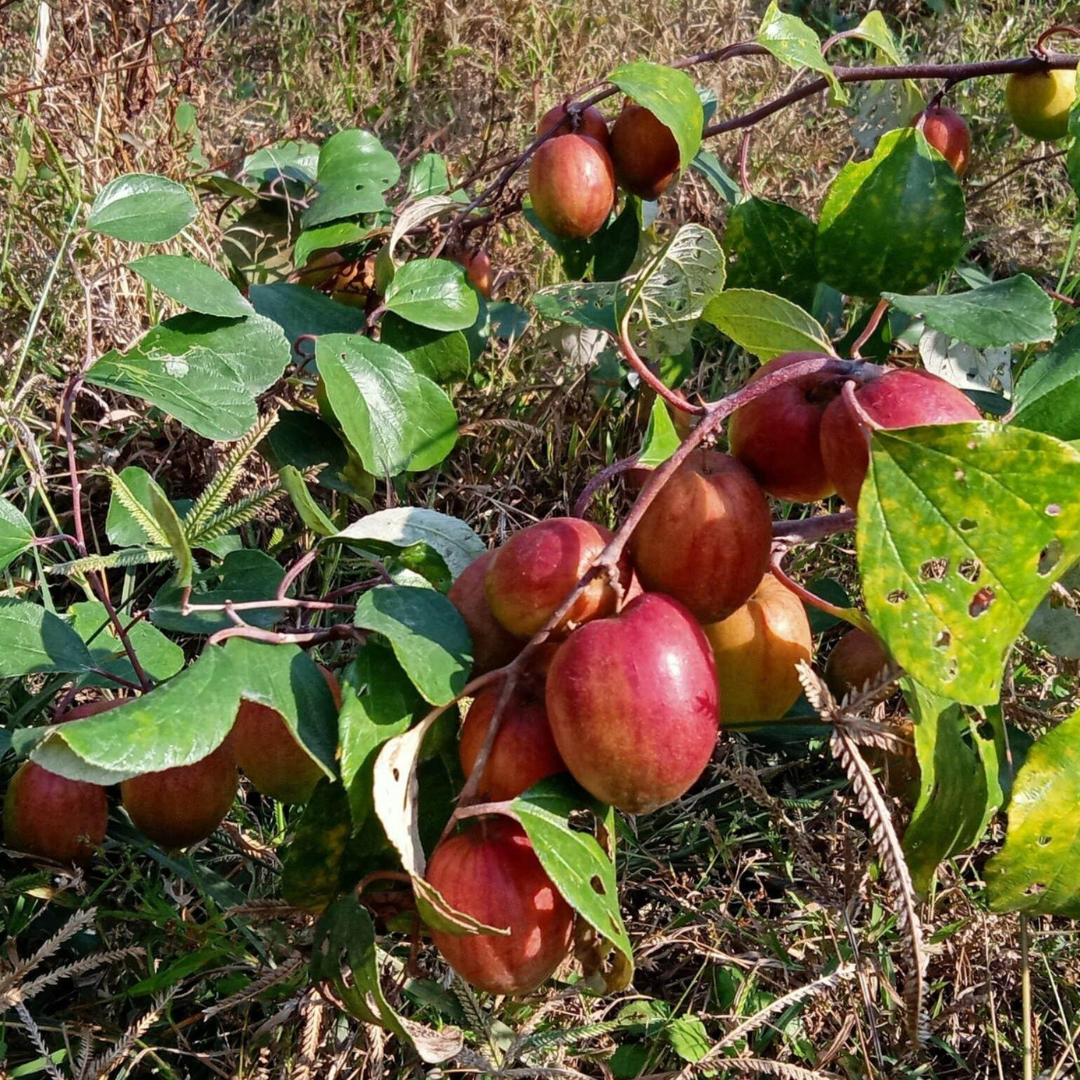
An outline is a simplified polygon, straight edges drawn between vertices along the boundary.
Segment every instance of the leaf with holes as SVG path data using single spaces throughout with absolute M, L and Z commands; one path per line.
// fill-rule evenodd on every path
M 571 827 L 571 817 L 583 811 L 591 812 L 609 831 L 613 821 L 610 810 L 592 799 L 570 777 L 560 776 L 546 779 L 512 801 L 510 810 L 527 832 L 542 866 L 559 891 L 576 911 L 622 956 L 619 969 L 622 985 L 607 985 L 608 992 L 613 992 L 628 984 L 633 974 L 632 948 L 620 913 L 614 864 L 593 835 Z
M 1043 432 L 1068 441 L 1080 440 L 1080 326 L 1076 326 L 1061 337 L 1047 353 L 1026 369 L 1015 386 L 1013 425 Z
M 339 219 L 377 212 L 386 208 L 384 192 L 396 183 L 400 175 L 400 169 L 393 155 L 383 148 L 376 136 L 363 130 L 348 129 L 331 136 L 320 148 L 318 160 L 318 195 L 304 212 L 301 220 L 304 229 Z
M 999 759 L 993 732 L 987 737 L 972 728 L 970 745 L 963 737 L 969 726 L 958 706 L 907 680 L 904 693 L 913 713 L 915 749 L 919 768 L 919 797 L 903 839 L 905 857 L 916 889 L 922 896 L 928 892 L 937 866 L 952 854 L 962 852 L 977 843 L 1003 799 L 998 777 Z
M 801 307 L 779 296 L 757 290 L 732 288 L 721 293 L 710 301 L 703 313 L 704 320 L 715 326 L 742 348 L 764 361 L 790 351 L 811 351 L 835 356 L 832 344 L 823 327 Z
M 1025 762 L 1015 778 L 1008 810 L 1008 826 L 1004 848 L 988 862 L 984 873 L 992 909 L 1080 918 L 1080 816 L 1075 812 L 1080 799 L 1080 711 L 1055 728 L 1041 736 L 1030 748 Z
M 846 102 L 846 94 L 831 67 L 823 55 L 820 41 L 816 33 L 798 17 L 781 12 L 776 0 L 772 0 L 765 14 L 754 40 L 788 67 L 800 70 L 807 67 L 824 75 L 829 80 L 834 100 L 838 102 Z
M 1018 275 L 961 293 L 941 296 L 923 295 L 908 296 L 887 292 L 882 295 L 895 307 L 911 315 L 921 315 L 927 326 L 980 349 L 1054 340 L 1056 325 L 1051 298 L 1028 275 Z
M 703 107 L 692 79 L 682 71 L 645 61 L 623 64 L 610 73 L 607 79 L 630 98 L 653 113 L 660 122 L 670 129 L 679 147 L 681 167 L 685 168 L 692 161 L 700 146 L 702 129 L 704 124 Z
M 1025 631 L 1026 636 L 1044 647 L 1055 656 L 1072 660 L 1080 660 L 1080 611 L 1061 597 L 1051 593 L 1042 601 L 1029 621 Z M 1074 565 L 1059 582 L 1061 586 L 1075 595 L 1080 589 L 1080 566 Z
M 860 495 L 857 541 L 859 563 L 869 616 L 896 660 L 917 682 L 949 700 L 978 705 L 997 703 L 1005 657 L 1046 591 L 1080 555 L 1080 507 L 1074 495 L 1080 482 L 1080 451 L 1049 436 L 987 421 L 873 432 L 872 462 Z
M 189 193 L 181 184 L 157 175 L 136 173 L 123 175 L 109 182 L 96 196 L 87 221 L 87 229 L 125 241 L 148 243 L 163 242 L 173 237 L 194 220 L 197 208 Z
M 939 154 L 932 153 L 923 134 L 912 127 L 884 134 L 870 160 L 848 163 L 834 179 L 821 210 L 817 246 L 819 272 L 823 281 L 849 295 L 876 299 L 882 292 L 916 293 L 956 265 L 964 246 L 965 204 L 961 186 L 951 166 Z

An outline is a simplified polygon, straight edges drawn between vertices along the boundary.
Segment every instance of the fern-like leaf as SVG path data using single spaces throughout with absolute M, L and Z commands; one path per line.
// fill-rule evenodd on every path
M 173 551 L 167 547 L 133 547 L 124 549 L 105 555 L 95 555 L 54 565 L 48 568 L 50 574 L 78 575 L 105 569 L 123 568 L 164 562 L 173 559 Z
M 204 521 L 197 535 L 188 537 L 192 547 L 200 547 L 248 523 L 285 494 L 284 489 L 277 485 L 262 488 L 215 513 Z
M 219 470 L 185 516 L 183 524 L 190 543 L 195 545 L 209 522 L 225 505 L 241 478 L 241 470 L 244 463 L 277 421 L 277 412 L 271 412 L 260 419 L 250 431 L 235 443 Z
M 160 546 L 168 546 L 168 539 L 163 529 L 149 510 L 141 503 L 121 476 L 113 470 L 109 470 L 108 475 L 113 494 L 124 508 L 131 516 L 151 545 Z

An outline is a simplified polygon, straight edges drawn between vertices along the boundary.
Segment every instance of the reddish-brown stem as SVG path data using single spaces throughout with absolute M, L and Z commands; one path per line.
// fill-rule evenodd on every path
M 773 522 L 772 533 L 774 546 L 782 545 L 789 548 L 798 544 L 808 543 L 855 528 L 856 517 L 853 511 L 845 510 L 836 514 L 824 515 L 793 521 L 788 520 Z
M 600 470 L 592 477 L 575 502 L 572 511 L 573 516 L 580 518 L 584 516 L 596 492 L 611 480 L 636 466 L 640 454 L 635 454 L 619 460 Z
M 744 132 L 741 144 L 739 158 L 739 173 L 740 185 L 744 194 L 748 197 L 752 195 L 749 178 L 749 151 L 752 129 L 748 129 Z
M 234 603 L 229 601 L 219 604 L 193 604 L 187 601 L 181 604 L 181 614 L 185 616 L 193 613 L 214 612 L 238 612 L 263 609 L 284 609 L 325 610 L 355 612 L 355 605 L 335 603 L 323 600 L 309 600 L 293 598 L 278 598 L 273 600 L 253 601 Z
M 278 587 L 276 594 L 278 600 L 284 599 L 289 588 L 299 576 L 318 556 L 318 548 L 314 548 L 300 557 L 286 573 Z
M 1052 26 L 1042 33 L 1037 40 L 1033 51 L 1041 57 L 1047 55 L 1045 51 L 1045 43 L 1053 37 L 1060 35 L 1065 35 L 1080 38 L 1080 29 L 1069 25 L 1058 24 Z
M 639 377 L 643 383 L 651 389 L 666 402 L 678 409 L 692 415 L 703 415 L 706 410 L 705 405 L 693 405 L 681 394 L 667 387 L 659 377 L 653 373 L 637 353 L 629 338 L 628 329 L 624 323 L 616 340 L 620 353 L 627 364 Z
M 409 874 L 403 871 L 381 870 L 371 872 L 362 878 L 355 887 L 355 896 L 360 897 L 371 884 L 378 881 L 393 881 L 400 882 L 410 885 L 412 880 Z
M 866 325 L 853 344 L 851 350 L 851 359 L 861 359 L 861 349 L 877 330 L 889 307 L 889 301 L 883 298 L 877 304 Z
M 989 191 L 1015 174 L 1031 165 L 1065 156 L 1068 150 L 1060 149 L 1024 159 L 997 177 L 987 182 L 969 194 L 967 198 L 968 205 L 981 198 Z
M 864 427 L 868 440 L 871 431 L 881 429 L 881 425 L 868 414 L 856 397 L 856 384 L 852 379 L 845 382 L 842 388 L 842 396 L 848 407 Z
M 362 642 L 366 639 L 365 632 L 352 625 L 343 623 L 318 630 L 303 632 L 280 632 L 264 630 L 247 624 L 228 627 L 216 632 L 207 639 L 207 646 L 215 645 L 234 637 L 242 637 L 271 644 L 296 644 L 304 646 L 310 646 L 332 641 L 345 639 Z
M 851 624 L 870 633 L 874 632 L 868 621 L 857 609 L 836 606 L 813 593 L 787 575 L 782 567 L 783 551 L 773 551 L 770 568 L 774 577 L 801 600 L 805 603 L 831 616 Z

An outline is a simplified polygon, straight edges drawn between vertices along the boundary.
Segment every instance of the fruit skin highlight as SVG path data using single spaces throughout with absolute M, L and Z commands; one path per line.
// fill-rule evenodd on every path
M 575 630 L 555 655 L 548 674 L 546 696 L 548 719 L 559 750 L 572 776 L 594 796 L 624 811 L 641 814 L 665 805 L 685 793 L 701 775 L 715 747 L 720 717 L 717 681 L 711 647 L 689 611 L 668 596 L 647 593 L 630 602 L 619 615 L 593 621 Z
M 939 377 L 920 369 L 891 369 L 855 390 L 856 400 L 872 421 L 882 428 L 892 429 L 980 420 L 981 415 L 975 405 L 958 389 Z M 863 424 L 841 396 L 833 401 L 825 411 L 821 425 L 821 450 L 827 471 L 838 493 L 853 510 L 857 509 L 859 493 L 869 466 L 868 434 Z
M 495 552 L 485 580 L 485 593 L 490 611 L 503 627 L 519 638 L 528 639 L 538 632 L 556 611 L 613 536 L 606 528 L 579 518 L 555 516 L 523 529 L 512 536 Z M 603 575 L 596 575 L 555 629 L 552 636 L 565 636 L 571 626 L 614 612 L 619 595 Z M 628 559 L 620 560 L 620 584 L 624 593 L 631 586 L 632 572 Z
M 489 255 L 482 248 L 474 251 L 459 251 L 452 258 L 464 268 L 468 280 L 486 300 L 490 300 L 492 296 L 492 269 Z
M 705 626 L 704 632 L 713 650 L 720 689 L 725 725 L 776 720 L 784 716 L 799 697 L 802 689 L 796 666 L 800 660 L 809 663 L 813 647 L 812 631 L 802 601 L 771 574 L 767 574 L 746 604 L 723 621 Z
M 166 849 L 182 848 L 205 840 L 224 820 L 236 795 L 238 774 L 231 740 L 227 739 L 207 756 L 191 764 L 149 773 L 124 781 L 121 785 L 122 802 L 135 827 L 144 835 Z
M 771 517 L 767 499 L 748 469 L 730 456 L 713 451 L 694 451 L 673 473 L 648 508 L 630 537 L 629 550 L 638 577 L 645 592 L 661 592 L 677 599 L 703 624 L 724 620 L 747 601 L 768 569 L 771 541 Z
M 524 642 L 510 633 L 492 614 L 485 593 L 485 580 L 497 552 L 489 551 L 474 559 L 459 576 L 448 591 L 447 596 L 463 618 L 473 643 L 474 663 L 471 676 L 475 677 L 506 665 L 522 650 Z
M 670 186 L 680 166 L 680 153 L 678 144 L 670 129 L 659 121 L 651 111 L 633 102 L 627 102 L 613 124 L 611 131 L 611 156 L 617 182 L 625 190 L 643 199 L 654 200 Z
M 1006 83 L 1006 103 L 1011 119 L 1020 132 L 1038 140 L 1055 141 L 1067 135 L 1069 113 L 1076 100 L 1076 69 L 1057 69 L 1037 72 L 1011 74 Z
M 571 134 L 548 139 L 534 154 L 530 168 L 528 185 L 532 208 L 542 225 L 555 236 L 566 239 L 584 239 L 596 233 L 607 220 L 615 201 L 615 181 L 611 160 L 599 142 L 585 136 Z
M 959 113 L 949 107 L 938 104 L 930 107 L 918 116 L 914 122 L 914 126 L 920 126 L 924 136 L 929 144 L 941 153 L 958 177 L 962 178 L 968 169 L 971 151 L 971 135 L 967 123 Z
M 572 942 L 573 911 L 544 871 L 522 827 L 510 818 L 492 815 L 439 842 L 429 862 L 426 877 L 454 909 L 469 915 L 488 926 L 511 930 L 509 935 L 454 935 L 431 928 L 431 938 L 452 968 L 474 987 L 495 994 L 525 994 L 542 984 L 569 954 Z
M 869 681 L 876 679 L 889 663 L 888 656 L 879 641 L 871 635 L 859 629 L 852 629 L 843 635 L 835 645 L 827 660 L 824 672 L 825 681 L 835 698 L 840 702 L 849 692 L 858 691 Z
M 820 428 L 825 409 L 841 393 L 842 377 L 816 372 L 788 381 L 747 402 L 731 415 L 728 431 L 731 453 L 751 471 L 765 491 L 777 498 L 795 502 L 813 502 L 833 494 L 835 489 L 827 474 L 820 447 Z M 746 385 L 792 364 L 819 358 L 824 354 L 812 352 L 790 352 L 774 358 L 757 370 Z
M 104 841 L 108 822 L 108 804 L 105 787 L 71 779 L 49 771 L 32 761 L 25 761 L 16 771 L 6 789 L 3 806 L 3 841 L 12 849 L 57 862 L 86 865 Z M 74 721 L 100 714 L 123 704 L 126 699 L 103 699 L 77 706 L 57 718 L 56 723 Z
M 606 151 L 610 151 L 610 135 L 607 122 L 602 113 L 594 106 L 589 106 L 580 112 L 579 125 L 575 133 L 570 123 L 564 124 L 554 137 L 560 138 L 568 134 L 577 134 L 593 139 Z M 559 104 L 548 110 L 541 118 L 537 126 L 536 135 L 541 136 L 556 126 L 567 114 L 566 104 Z
M 232 731 L 231 740 L 236 761 L 258 792 L 285 803 L 302 804 L 308 801 L 315 787 L 324 774 L 321 768 L 299 744 L 281 714 L 268 706 L 248 700 L 241 700 Z M 337 710 L 341 708 L 341 691 L 337 679 L 328 669 L 318 665 L 329 688 Z

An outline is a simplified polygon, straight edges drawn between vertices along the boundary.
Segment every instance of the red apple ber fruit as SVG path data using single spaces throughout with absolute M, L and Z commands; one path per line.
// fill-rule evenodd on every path
M 237 790 L 237 769 L 231 741 L 228 737 L 223 743 L 207 756 L 191 764 L 149 773 L 124 781 L 121 785 L 122 802 L 135 827 L 147 837 L 167 849 L 186 847 L 206 839 L 221 823 L 230 809 Z
M 492 614 L 485 593 L 485 579 L 497 552 L 489 551 L 479 556 L 460 574 L 447 593 L 447 597 L 462 616 L 472 640 L 474 657 L 472 676 L 476 677 L 506 665 L 522 650 L 524 642 L 510 633 Z
M 626 812 L 643 813 L 672 802 L 690 788 L 703 772 L 715 745 L 720 721 L 716 672 L 710 645 L 689 611 L 668 596 L 646 593 L 628 604 L 619 615 L 594 621 L 575 630 L 555 655 L 548 674 L 546 696 L 548 717 L 557 747 L 573 777 L 594 796 Z
M 958 177 L 963 177 L 968 168 L 971 150 L 971 135 L 967 123 L 961 115 L 951 108 L 938 104 L 928 108 L 917 116 L 913 122 L 913 126 L 920 127 L 929 145 L 937 149 L 948 162 Z
M 532 638 L 555 612 L 611 538 L 610 530 L 578 518 L 548 518 L 518 532 L 496 550 L 486 578 L 485 592 L 491 612 L 506 629 L 521 638 Z M 614 611 L 618 598 L 616 591 L 603 575 L 598 575 L 589 584 L 555 630 L 556 636 L 566 633 L 570 623 L 578 624 Z M 632 572 L 628 558 L 620 561 L 620 584 L 624 593 L 631 586 Z
M 625 190 L 644 199 L 655 199 L 669 186 L 680 166 L 680 153 L 678 144 L 670 129 L 660 122 L 653 113 L 644 107 L 628 101 L 615 121 L 611 130 L 611 156 L 617 182 Z
M 485 299 L 490 300 L 492 296 L 492 271 L 490 258 L 484 249 L 478 249 L 472 252 L 463 250 L 459 251 L 453 255 L 453 259 L 464 268 L 469 281 Z
M 247 776 L 256 790 L 265 795 L 286 803 L 306 803 L 323 774 L 322 769 L 298 743 L 281 714 L 272 708 L 253 701 L 241 700 L 231 737 L 236 762 Z M 322 665 L 318 665 L 332 695 L 336 709 L 341 710 L 341 687 L 334 675 Z
M 723 621 L 705 626 L 704 631 L 713 649 L 720 688 L 725 726 L 748 721 L 770 721 L 783 717 L 800 696 L 801 686 L 796 665 L 801 661 L 809 662 L 813 646 L 811 629 L 802 601 L 771 574 L 767 574 L 745 605 Z
M 817 373 L 790 380 L 748 402 L 733 413 L 729 422 L 728 436 L 732 454 L 749 468 L 763 488 L 774 497 L 796 502 L 812 502 L 829 496 L 835 489 L 827 475 L 820 447 L 820 426 L 824 410 L 841 391 L 842 380 L 839 376 Z M 811 352 L 791 352 L 767 361 L 748 381 L 747 386 L 773 372 L 799 362 L 819 358 L 822 354 Z
M 513 799 L 546 777 L 566 771 L 566 766 L 558 751 L 547 719 L 543 673 L 528 672 L 518 680 L 504 709 L 477 793 L 483 801 L 501 801 Z M 467 778 L 472 772 L 489 730 L 492 718 L 503 689 L 501 682 L 480 689 L 468 710 L 460 733 L 459 754 L 463 772 Z
M 767 499 L 747 468 L 730 456 L 713 451 L 694 451 L 675 471 L 648 508 L 631 535 L 629 547 L 638 578 L 646 592 L 663 592 L 684 604 L 701 623 L 712 623 L 728 617 L 748 600 L 768 569 L 771 540 L 771 519 Z
M 861 386 L 855 393 L 856 400 L 872 421 L 884 429 L 892 429 L 980 420 L 981 415 L 975 405 L 959 390 L 944 380 L 924 370 L 912 369 L 891 369 Z M 857 508 L 859 493 L 869 465 L 868 435 L 864 426 L 841 397 L 834 400 L 826 410 L 821 422 L 821 450 L 826 469 L 839 494 L 853 510 Z
M 596 141 L 585 136 L 572 134 L 553 138 L 542 144 L 533 157 L 529 175 L 529 191 L 534 212 L 546 229 L 560 238 L 587 238 L 600 229 L 607 219 L 615 200 L 615 184 L 611 161 L 603 147 Z
M 606 120 L 601 112 L 594 106 L 589 106 L 580 111 L 580 119 L 576 131 L 572 125 L 573 121 L 562 125 L 554 138 L 558 138 L 568 134 L 578 134 L 592 139 L 598 143 L 605 151 L 609 151 L 610 137 Z M 542 136 L 562 121 L 568 111 L 565 104 L 559 104 L 548 110 L 538 122 L 536 136 Z
M 866 683 L 877 678 L 890 663 L 882 644 L 873 636 L 859 629 L 853 629 L 844 634 L 835 645 L 827 660 L 824 673 L 826 683 L 836 699 L 841 701 L 849 692 L 861 690 Z
M 105 787 L 60 776 L 31 761 L 26 761 L 17 769 L 6 790 L 3 808 L 3 829 L 5 843 L 12 849 L 58 862 L 85 865 L 105 839 L 108 819 L 108 805 Z M 123 699 L 104 699 L 77 706 L 56 719 L 57 723 L 79 720 L 105 712 L 124 703 Z
M 428 866 L 426 877 L 453 908 L 489 926 L 511 930 L 508 936 L 491 934 L 460 936 L 431 929 L 432 939 L 451 967 L 472 986 L 494 994 L 524 994 L 542 984 L 568 955 L 572 942 L 573 912 L 544 871 L 522 827 L 508 817 L 487 817 L 438 843 Z

